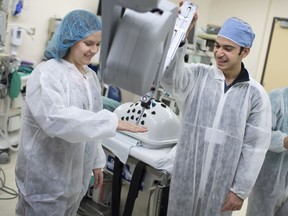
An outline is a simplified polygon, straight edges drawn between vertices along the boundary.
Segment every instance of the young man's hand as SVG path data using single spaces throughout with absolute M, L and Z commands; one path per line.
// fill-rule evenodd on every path
M 229 192 L 226 198 L 223 208 L 222 207 L 221 211 L 233 211 L 240 210 L 242 207 L 244 200 L 239 197 L 234 193 L 233 192 Z
M 198 13 L 199 12 L 195 11 L 192 22 L 191 22 L 188 30 L 186 34 L 186 39 L 188 38 L 189 34 L 192 30 L 195 25 L 197 20 L 198 20 Z M 179 0 L 178 13 L 181 13 L 181 8 L 180 8 L 183 4 L 184 1 L 183 0 Z

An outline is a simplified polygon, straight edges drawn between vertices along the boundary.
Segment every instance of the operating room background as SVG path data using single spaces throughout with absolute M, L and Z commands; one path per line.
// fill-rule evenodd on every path
M 196 27 L 196 34 L 209 24 L 221 25 L 225 19 L 231 16 L 235 16 L 240 17 L 251 25 L 256 34 L 255 42 L 249 55 L 244 61 L 252 75 L 256 80 L 261 81 L 263 73 L 272 27 L 274 17 L 279 17 L 288 18 L 287 7 L 288 9 L 288 0 L 256 0 L 252 1 L 248 0 L 239 1 L 235 0 L 208 0 L 204 1 L 198 0 L 193 1 L 198 5 L 199 17 Z M 38 64 L 42 59 L 44 50 L 47 43 L 48 35 L 49 19 L 52 17 L 63 17 L 69 11 L 76 9 L 85 9 L 95 13 L 98 8 L 98 0 L 60 0 L 62 1 L 54 0 L 45 1 L 33 0 L 24 0 L 24 6 L 22 11 L 19 15 L 14 17 L 9 14 L 8 23 L 8 32 L 11 25 L 19 25 L 25 28 L 35 28 L 35 34 L 32 39 L 28 34 L 23 34 L 23 44 L 17 48 L 18 56 L 21 59 L 30 61 Z M 18 153 L 13 151 L 10 164 L 0 166 L 5 170 L 7 186 L 16 189 L 14 179 L 14 164 Z M 6 201 L 0 200 L 0 209 L 1 215 L 13 215 L 16 199 Z M 242 211 L 234 213 L 233 215 L 244 216 L 245 205 Z M 9 42 L 9 37 L 7 37 L 7 51 L 10 47 Z M 99 55 L 93 60 L 97 64 L 99 60 Z M 127 99 L 135 100 L 135 97 L 128 96 Z M 283 70 L 283 76 L 288 73 Z M 178 0 L 173 0 L 173 2 L 178 2 Z M 10 2 L 12 8 L 12 0 Z
M 274 17 L 279 17 L 288 18 L 287 10 L 288 6 L 288 0 L 256 0 L 252 1 L 248 0 L 239 1 L 235 0 L 208 0 L 204 1 L 200 0 L 193 1 L 198 5 L 199 19 L 196 25 L 196 34 L 201 28 L 205 28 L 207 24 L 221 25 L 224 20 L 231 16 L 236 16 L 240 17 L 251 25 L 256 34 L 256 37 L 251 51 L 248 58 L 244 60 L 246 65 L 249 69 L 251 74 L 256 80 L 261 81 L 267 51 L 268 47 L 270 34 Z M 48 32 L 49 19 L 52 17 L 62 17 L 69 11 L 78 8 L 85 9 L 96 13 L 98 8 L 98 0 L 64 0 L 60 1 L 54 0 L 47 1 L 31 0 L 24 0 L 24 6 L 22 12 L 17 16 L 13 17 L 9 14 L 8 23 L 10 25 L 15 24 L 20 25 L 26 28 L 35 28 L 35 34 L 32 39 L 29 35 L 25 34 L 23 36 L 23 44 L 17 48 L 19 58 L 37 63 L 41 62 L 43 55 L 43 51 L 46 45 L 48 37 Z M 7 37 L 7 48 L 9 51 L 9 37 Z M 177 4 L 178 0 L 170 0 Z M 99 56 L 97 56 L 94 61 L 97 62 Z M 12 0 L 9 1 L 12 7 Z

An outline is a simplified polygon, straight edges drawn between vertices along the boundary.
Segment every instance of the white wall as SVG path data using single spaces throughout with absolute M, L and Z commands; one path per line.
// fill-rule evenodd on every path
M 235 0 L 211 0 L 209 6 L 205 5 L 204 6 L 208 12 L 208 19 L 206 16 L 204 19 L 210 24 L 221 25 L 227 17 L 236 16 L 242 19 L 250 24 L 252 28 L 256 35 L 253 46 L 250 53 L 244 60 L 244 62 L 251 75 L 257 80 L 260 81 L 262 77 L 263 70 L 272 25 L 274 17 L 279 17 L 288 18 L 288 0 L 241 0 L 243 1 Z M 203 1 L 199 1 L 199 10 Z M 199 20 L 203 19 L 200 12 Z
M 22 26 L 26 28 L 36 28 L 36 34 L 33 36 L 34 40 L 24 32 L 23 37 L 23 44 L 17 48 L 18 56 L 20 59 L 32 61 L 36 64 L 40 62 L 43 56 L 43 53 L 47 44 L 48 34 L 49 19 L 54 16 L 63 18 L 67 13 L 75 9 L 84 9 L 96 13 L 98 8 L 98 0 L 24 0 L 24 6 L 22 11 L 19 15 L 14 17 L 9 14 L 8 25 L 16 24 Z M 10 49 L 9 43 L 10 39 L 9 34 L 7 34 L 7 50 L 9 53 Z M 10 10 L 12 10 L 12 6 L 13 0 L 10 0 Z M 9 26 L 8 27 L 8 31 L 10 30 Z
M 207 24 L 213 24 L 221 26 L 226 19 L 232 16 L 238 17 L 250 24 L 256 35 L 253 46 L 249 55 L 243 60 L 250 73 L 256 80 L 261 81 L 263 70 L 272 25 L 274 17 L 279 17 L 288 18 L 288 0 L 241 0 L 243 1 L 235 0 L 209 0 L 205 1 L 201 0 L 196 0 L 194 1 L 198 6 L 199 18 L 196 24 L 196 29 L 205 28 Z M 173 2 L 177 2 L 177 0 L 172 0 Z
M 261 80 L 263 68 L 273 20 L 273 17 L 279 17 L 288 18 L 288 0 L 241 0 L 243 1 L 235 0 L 193 0 L 198 6 L 199 18 L 196 25 L 196 29 L 205 28 L 207 24 L 221 25 L 228 17 L 237 16 L 250 24 L 256 35 L 254 43 L 250 53 L 244 61 L 252 76 L 259 81 Z M 46 44 L 48 35 L 48 26 L 49 18 L 55 16 L 62 17 L 71 10 L 78 9 L 85 9 L 95 13 L 98 7 L 98 0 L 24 0 L 24 9 L 22 13 L 19 17 L 9 17 L 9 24 L 15 23 L 23 26 L 27 28 L 34 27 L 36 28 L 35 40 L 32 40 L 28 35 L 24 34 L 23 43 L 18 49 L 19 56 L 21 59 L 33 61 L 37 63 L 41 61 Z M 170 0 L 177 4 L 178 0 Z M 7 37 L 7 43 L 9 43 L 9 37 Z
M 254 78 L 256 77 L 257 71 L 257 66 L 259 59 L 260 51 L 263 45 L 263 41 L 264 29 L 267 24 L 266 18 L 269 11 L 270 0 L 244 0 L 240 1 L 236 0 L 212 0 L 208 10 L 210 11 L 208 21 L 208 23 L 220 25 L 228 18 L 232 16 L 238 17 L 250 24 L 256 36 L 250 53 L 243 61 L 248 70 Z

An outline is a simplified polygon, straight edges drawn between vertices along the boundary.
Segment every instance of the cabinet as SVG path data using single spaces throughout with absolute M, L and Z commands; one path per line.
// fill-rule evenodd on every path
M 13 150 L 17 150 L 18 148 L 18 139 L 20 131 L 21 125 L 21 110 L 24 97 L 20 92 L 18 96 L 18 97 L 12 99 L 10 98 L 8 93 L 7 93 L 1 97 L 0 98 L 0 150 L 9 148 Z M 25 86 L 29 77 L 29 74 L 20 74 L 21 78 L 21 87 L 22 93 Z
M 8 95 L 1 99 L 0 100 L 0 150 L 3 149 L 8 149 L 6 148 L 14 149 L 16 150 L 18 146 L 18 139 L 21 126 L 21 112 L 22 100 L 22 96 L 21 94 L 16 98 L 11 100 L 11 99 Z
M 1 94 L 0 101 L 0 164 L 10 163 L 10 157 L 9 152 L 10 150 L 17 151 L 19 147 L 19 137 L 21 126 L 21 110 L 22 106 L 23 98 L 22 94 L 20 93 L 17 98 L 11 99 L 7 91 L 5 94 Z M 26 75 L 21 76 L 21 86 L 22 92 L 26 84 L 27 80 L 30 75 Z

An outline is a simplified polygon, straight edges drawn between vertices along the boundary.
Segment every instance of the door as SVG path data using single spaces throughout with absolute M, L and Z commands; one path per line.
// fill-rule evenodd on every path
M 287 55 L 288 49 L 288 18 L 280 18 L 274 17 L 273 24 L 268 48 L 261 82 L 265 89 L 269 92 L 273 89 L 288 86 L 288 59 Z

